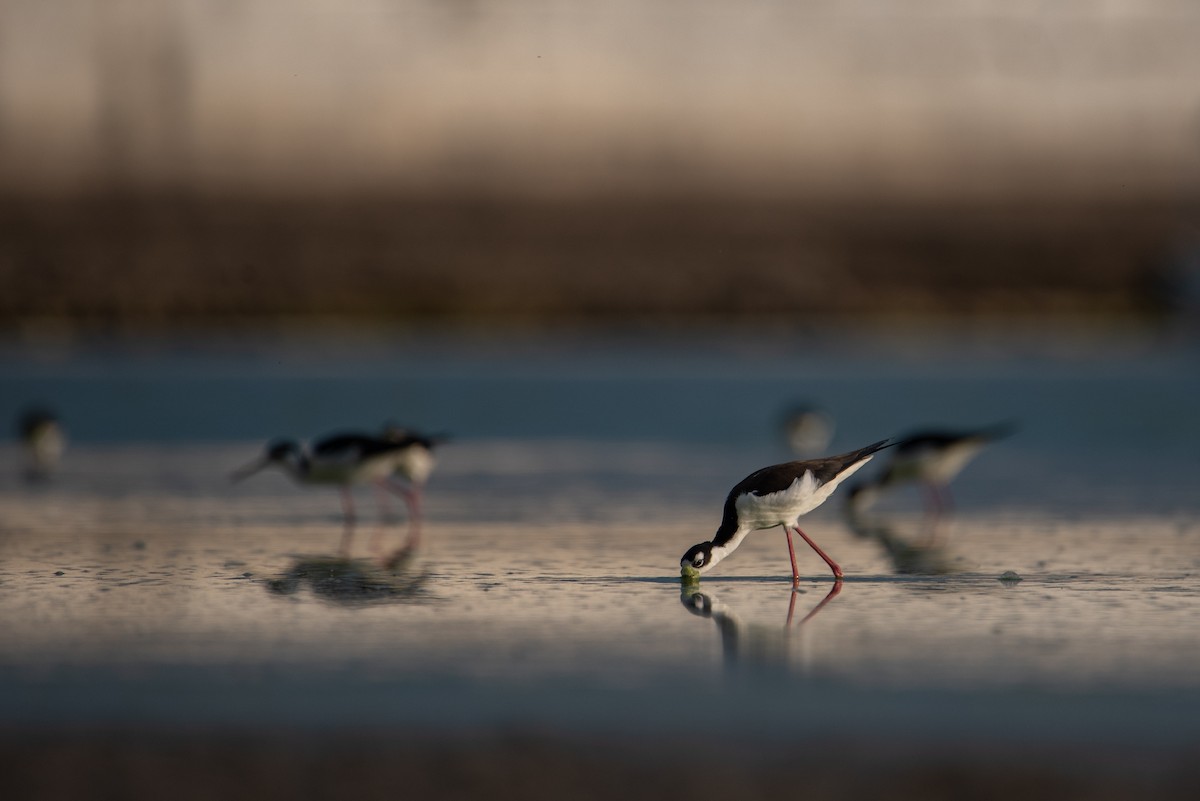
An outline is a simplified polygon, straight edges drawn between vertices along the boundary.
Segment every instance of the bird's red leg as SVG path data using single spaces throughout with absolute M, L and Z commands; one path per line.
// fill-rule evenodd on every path
M 421 487 L 418 485 L 410 487 L 405 487 L 385 480 L 379 485 L 401 497 L 405 500 L 409 513 L 409 538 L 403 549 L 409 550 L 416 547 L 420 540 L 421 506 Z
M 421 490 L 419 486 L 409 490 L 405 497 L 408 502 L 410 514 L 410 531 L 408 541 L 405 548 L 410 550 L 416 548 L 420 540 L 421 528 Z
M 783 526 L 787 539 L 792 569 L 792 575 L 793 587 L 799 584 L 799 575 L 796 557 L 794 551 L 792 536 L 791 531 L 786 525 Z
M 935 518 L 939 516 L 941 503 L 940 498 L 935 485 L 929 482 L 923 482 L 922 487 L 925 498 L 925 508 L 926 514 Z
M 949 489 L 947 485 L 929 482 L 925 485 L 930 507 L 929 516 L 931 520 L 925 538 L 925 546 L 930 547 L 940 542 L 944 519 L 952 510 L 952 503 Z
M 797 526 L 795 530 L 826 563 L 831 569 L 835 578 L 839 580 L 843 579 L 843 572 L 839 565 L 834 561 L 811 539 Z M 791 542 L 789 534 L 789 546 Z
M 939 518 L 952 512 L 953 505 L 948 485 L 931 482 L 924 483 L 927 500 L 927 507 L 932 516 Z
M 369 542 L 369 549 L 372 554 L 377 554 L 379 550 L 384 526 L 391 518 L 391 509 L 387 494 L 383 490 L 382 486 L 377 483 L 376 490 L 377 502 L 381 511 L 381 519 L 379 525 L 373 533 Z
M 954 504 L 948 483 L 939 486 L 939 497 L 943 513 L 948 514 L 952 514 L 954 510 Z

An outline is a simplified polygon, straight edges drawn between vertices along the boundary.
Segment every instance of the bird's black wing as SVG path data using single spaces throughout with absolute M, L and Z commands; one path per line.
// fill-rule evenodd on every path
M 361 459 L 394 450 L 399 447 L 397 444 L 368 435 L 355 433 L 345 433 L 327 436 L 315 442 L 312 446 L 313 458 L 324 459 L 353 458 Z
M 760 496 L 787 489 L 798 478 L 811 471 L 819 484 L 826 484 L 852 465 L 889 446 L 889 440 L 882 440 L 868 446 L 839 455 L 810 460 L 790 462 L 766 467 L 752 473 L 736 485 L 729 494 L 729 501 L 742 494 L 753 493 Z
M 908 453 L 926 448 L 939 449 L 951 446 L 958 442 L 973 440 L 989 441 L 1006 437 L 1014 432 L 1016 427 L 1013 423 L 1007 422 L 979 429 L 965 430 L 925 429 L 908 433 L 896 443 L 897 453 Z

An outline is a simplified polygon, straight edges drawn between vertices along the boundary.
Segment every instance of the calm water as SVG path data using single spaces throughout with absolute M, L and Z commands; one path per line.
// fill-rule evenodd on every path
M 53 482 L 24 483 L 16 446 L 0 448 L 0 714 L 8 721 L 141 721 L 455 726 L 513 722 L 625 728 L 699 723 L 801 733 L 868 726 L 892 732 L 1180 742 L 1200 735 L 1200 495 L 1197 349 L 1190 342 L 1039 340 L 929 348 L 927 342 L 877 344 L 865 336 L 838 347 L 804 338 L 773 345 L 749 335 L 701 339 L 534 339 L 498 344 L 443 337 L 358 340 L 290 339 L 4 350 L 0 398 L 10 419 L 25 399 L 53 401 L 70 427 L 73 443 Z M 809 517 L 805 530 L 840 561 L 850 578 L 835 598 L 823 563 L 802 553 L 803 592 L 792 593 L 783 533 L 760 531 L 691 593 L 677 579 L 679 554 L 714 531 L 725 490 L 752 469 L 787 457 L 776 429 L 780 410 L 799 398 L 819 401 L 837 417 L 836 451 L 929 423 L 969 425 L 1016 419 L 1021 430 L 981 455 L 955 483 L 956 516 L 943 521 L 932 548 L 917 494 L 901 492 L 851 527 L 835 500 Z M 412 560 L 385 572 L 368 547 L 377 533 L 388 552 L 405 540 L 402 506 L 382 523 L 372 493 L 361 489 L 353 561 L 334 559 L 342 528 L 336 491 L 297 488 L 270 472 L 235 486 L 227 477 L 270 437 L 374 427 L 386 418 L 454 434 L 428 487 L 424 546 Z

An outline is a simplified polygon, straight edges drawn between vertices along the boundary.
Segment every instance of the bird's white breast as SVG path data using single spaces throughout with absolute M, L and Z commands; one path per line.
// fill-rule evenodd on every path
M 415 446 L 404 449 L 396 463 L 395 471 L 415 484 L 422 485 L 427 480 L 435 465 L 435 459 L 433 453 L 428 449 L 422 446 Z
M 749 493 L 739 496 L 735 502 L 738 518 L 739 528 L 760 529 L 781 525 L 793 525 L 799 517 L 821 505 L 843 481 L 869 461 L 868 457 L 844 470 L 827 483 L 820 484 L 811 471 L 807 471 L 784 490 L 760 495 Z

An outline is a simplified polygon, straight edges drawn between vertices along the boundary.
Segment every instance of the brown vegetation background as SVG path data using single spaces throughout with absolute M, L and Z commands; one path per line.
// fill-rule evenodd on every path
M 1110 317 L 1167 313 L 1200 234 L 1200 6 L 1180 0 L 1037 3 L 728 2 L 584 3 L 386 0 L 225 3 L 100 0 L 89 4 L 11 0 L 0 18 L 0 324 L 47 319 L 107 325 L 222 322 L 316 315 L 368 320 L 726 319 L 753 316 L 1076 314 Z

